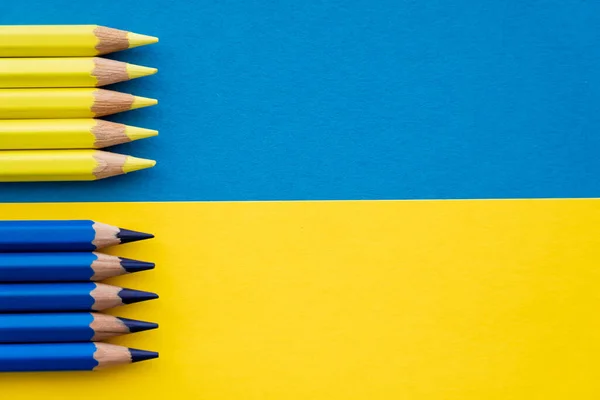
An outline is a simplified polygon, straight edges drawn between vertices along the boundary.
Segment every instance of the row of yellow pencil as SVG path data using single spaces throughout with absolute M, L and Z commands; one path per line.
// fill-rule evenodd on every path
M 155 69 L 97 57 L 113 52 L 158 42 L 157 38 L 94 25 L 49 26 L 0 26 L 0 182 L 84 180 L 95 180 L 155 166 L 154 161 L 95 150 L 157 135 L 157 131 L 108 122 L 94 118 L 158 104 L 156 100 L 98 88 L 102 86 L 150 75 L 157 73 Z

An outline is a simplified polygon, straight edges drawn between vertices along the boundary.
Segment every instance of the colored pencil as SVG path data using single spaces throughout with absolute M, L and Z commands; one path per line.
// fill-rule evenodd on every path
M 116 276 L 153 269 L 155 265 L 151 263 L 98 253 L 88 252 L 77 252 L 63 253 L 57 252 L 55 253 L 0 253 L 0 282 L 70 282 L 99 281 Z
M 35 312 L 95 311 L 100 311 L 129 304 L 151 300 L 159 297 L 154 293 L 122 288 L 105 284 L 88 282 L 86 283 L 59 283 L 11 284 L 0 284 L 0 312 Z
M 131 333 L 140 332 L 158 328 L 157 324 L 149 322 L 134 320 L 96 313 L 49 313 L 45 314 L 0 314 L 0 343 L 40 343 L 100 341 Z
M 87 252 L 111 246 L 153 238 L 152 234 L 129 230 L 89 220 L 6 220 L 0 222 L 0 252 Z
M 29 182 L 52 181 L 92 181 L 124 174 L 152 167 L 156 164 L 155 161 L 96 150 L 13 150 L 13 151 L 0 151 L 0 182 Z
M 0 57 L 81 57 L 101 55 L 158 42 L 158 38 L 95 25 L 8 25 L 0 27 Z
M 0 372 L 25 372 L 66 371 L 91 371 L 113 366 L 138 362 L 158 358 L 158 353 L 135 349 L 103 343 L 56 343 L 52 344 L 0 344 Z
M 97 149 L 130 142 L 136 140 L 155 136 L 159 133 L 155 130 L 145 129 L 91 118 L 89 119 L 40 119 L 12 120 L 0 120 L 0 150 L 67 149 Z
M 0 58 L 0 88 L 58 88 L 81 87 L 98 87 L 125 81 L 154 74 L 158 71 L 155 69 L 97 57 L 82 58 Z
M 157 104 L 157 100 L 103 89 L 91 88 L 43 88 L 41 89 L 0 89 L 0 119 L 55 119 L 78 118 L 94 118 L 150 106 Z

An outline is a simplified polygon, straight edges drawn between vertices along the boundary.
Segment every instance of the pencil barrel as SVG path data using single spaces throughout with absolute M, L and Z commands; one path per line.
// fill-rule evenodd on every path
M 57 252 L 61 251 L 68 252 L 83 252 L 97 250 L 93 242 L 97 234 L 94 228 L 94 221 L 86 220 L 51 220 L 45 221 L 28 220 L 24 221 L 0 221 L 0 252 Z M 0 161 L 0 171 L 2 170 Z
M 79 252 L 65 253 L 58 252 L 54 253 L 0 253 L 0 283 L 41 282 L 79 282 L 92 281 L 94 277 L 95 273 L 93 265 L 99 259 L 97 254 L 90 252 Z
M 59 314 L 0 314 L 0 343 L 43 343 L 66 342 L 85 342 L 92 341 L 95 333 L 91 326 L 93 322 L 93 315 L 90 313 L 63 313 Z
M 49 371 L 90 371 L 97 367 L 100 363 L 93 357 L 97 349 L 93 343 L 58 343 L 56 344 L 0 344 L 0 372 L 32 372 L 36 371 L 40 372 Z
M 92 296 L 92 292 L 97 286 L 93 283 L 55 283 L 53 284 L 0 284 L 0 313 L 54 312 L 73 311 L 93 311 L 96 300 Z

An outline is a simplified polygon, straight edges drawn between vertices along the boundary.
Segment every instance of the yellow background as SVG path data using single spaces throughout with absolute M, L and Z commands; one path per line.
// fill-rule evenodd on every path
M 121 339 L 115 342 L 162 352 L 159 360 L 92 373 L 0 374 L 1 399 L 92 399 L 123 398 L 148 399 L 362 399 L 459 400 L 530 399 L 599 399 L 598 365 L 600 361 L 600 234 L 600 200 L 542 200 L 538 201 L 317 202 L 301 203 L 162 203 L 32 204 L 0 205 L 0 219 L 38 219 L 87 218 L 157 234 L 156 240 L 117 247 L 111 253 L 157 262 L 157 270 L 112 280 L 126 286 L 160 292 L 161 300 L 118 308 L 119 315 L 158 321 L 162 328 Z

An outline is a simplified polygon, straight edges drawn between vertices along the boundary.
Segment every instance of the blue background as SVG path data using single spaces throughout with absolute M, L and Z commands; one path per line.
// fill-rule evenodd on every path
M 159 99 L 160 106 L 119 115 L 112 120 L 161 130 L 160 137 L 118 147 L 115 151 L 158 160 L 157 168 L 96 183 L 0 184 L 0 202 L 45 201 L 261 200 L 576 197 L 600 197 L 600 3 L 588 1 L 475 1 L 360 1 L 239 0 L 82 2 L 29 0 L 20 2 L 4 1 L 0 6 L 0 24 L 98 24 L 161 37 L 160 44 L 112 55 L 117 59 L 160 68 L 156 76 L 118 85 L 113 88 Z

